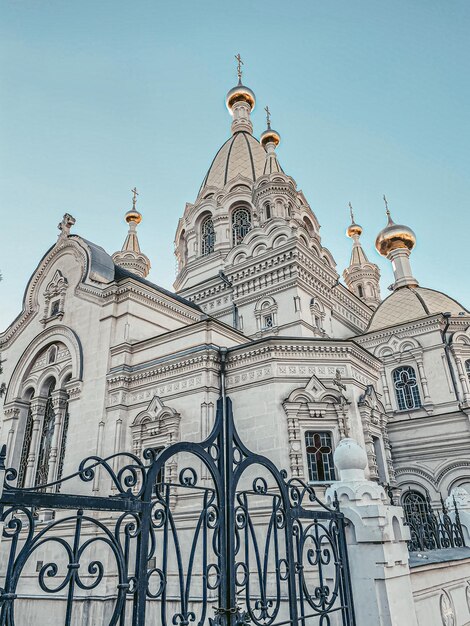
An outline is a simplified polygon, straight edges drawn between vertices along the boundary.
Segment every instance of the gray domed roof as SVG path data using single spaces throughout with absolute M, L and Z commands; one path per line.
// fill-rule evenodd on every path
M 435 314 L 449 312 L 453 315 L 458 315 L 463 312 L 468 315 L 468 311 L 454 299 L 441 292 L 430 289 L 419 287 L 402 287 L 394 292 L 379 305 L 371 319 L 368 327 L 367 332 L 371 332 Z
M 258 141 L 249 133 L 244 131 L 242 132 L 237 132 L 224 143 L 217 153 L 205 177 L 200 189 L 199 194 L 206 187 L 214 187 L 218 189 L 223 189 L 227 182 L 240 175 L 246 177 L 254 182 L 257 178 L 263 175 L 266 158 L 266 151 Z

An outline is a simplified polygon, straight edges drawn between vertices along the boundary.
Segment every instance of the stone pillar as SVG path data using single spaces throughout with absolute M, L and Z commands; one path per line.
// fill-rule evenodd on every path
M 67 407 L 68 395 L 66 391 L 62 389 L 52 392 L 52 404 L 54 411 L 54 428 L 49 459 L 49 465 L 47 482 L 50 483 L 57 479 L 57 469 L 58 457 L 62 440 L 64 419 Z M 55 491 L 56 486 L 49 488 L 50 491 Z
M 31 442 L 27 462 L 27 466 L 25 476 L 24 486 L 27 487 L 33 486 L 34 482 L 38 449 L 40 442 L 40 432 L 43 422 L 47 402 L 47 398 L 41 397 L 36 397 L 31 400 L 31 411 L 33 423 Z
M 383 389 L 384 393 L 385 404 L 386 410 L 391 412 L 393 410 L 392 408 L 389 389 L 386 376 L 385 369 L 383 366 L 380 371 L 382 384 Z
M 458 374 L 462 389 L 465 403 L 470 405 L 470 397 L 469 380 L 464 368 L 461 357 L 453 352 L 454 359 L 457 366 Z
M 424 367 L 423 360 L 422 356 L 420 355 L 415 357 L 417 364 L 422 387 L 424 396 L 424 405 L 431 405 L 432 401 L 429 393 L 429 389 Z
M 403 523 L 403 508 L 389 505 L 384 489 L 379 484 L 365 479 L 365 469 L 367 465 L 367 455 L 355 440 L 348 438 L 341 441 L 334 454 L 334 462 L 340 473 L 340 481 L 333 483 L 325 493 L 328 503 L 332 503 L 336 492 L 342 511 L 350 524 L 347 530 L 347 542 L 356 619 L 356 623 L 361 626 L 417 626 L 408 561 L 407 541 L 410 533 Z

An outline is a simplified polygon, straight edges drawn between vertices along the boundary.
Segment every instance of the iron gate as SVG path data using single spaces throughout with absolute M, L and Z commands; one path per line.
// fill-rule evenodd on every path
M 345 537 L 345 521 L 336 501 L 330 509 L 318 499 L 313 488 L 277 469 L 269 459 L 247 450 L 235 429 L 230 398 L 220 398 L 212 434 L 202 443 L 176 443 L 160 451 L 146 449 L 142 460 L 130 453 L 121 453 L 104 459 L 92 456 L 82 461 L 76 473 L 52 484 L 20 489 L 15 488 L 16 470 L 6 469 L 0 513 L 3 527 L 0 603 L 0 625 L 11 626 L 27 623 L 33 605 L 38 623 L 42 611 L 55 616 L 46 622 L 69 625 L 78 623 L 141 626 L 145 624 L 233 626 L 250 623 L 260 626 L 306 625 L 351 626 L 355 624 Z M 107 476 L 111 488 L 110 496 L 77 495 L 78 483 L 96 481 L 99 475 L 101 485 Z M 59 602 L 44 606 L 44 599 L 53 595 Z

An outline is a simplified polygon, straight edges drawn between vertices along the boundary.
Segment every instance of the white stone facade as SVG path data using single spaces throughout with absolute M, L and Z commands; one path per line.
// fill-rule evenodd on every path
M 7 446 L 9 465 L 19 468 L 23 486 L 34 486 L 41 466 L 50 482 L 75 471 L 83 457 L 94 454 L 103 457 L 125 450 L 140 455 L 146 447 L 162 448 L 181 440 L 197 441 L 209 435 L 220 390 L 220 348 L 227 348 L 227 392 L 232 398 L 236 424 L 244 441 L 294 476 L 316 484 L 321 492 L 339 478 L 331 454 L 346 439 L 353 437 L 366 451 L 365 479 L 377 486 L 377 516 L 382 515 L 378 482 L 392 486 L 398 498 L 409 489 L 430 497 L 434 504 L 460 486 L 470 492 L 470 312 L 444 294 L 420 287 L 398 276 L 393 294 L 379 305 L 378 268 L 357 251 L 345 275 L 349 288 L 341 283 L 333 256 L 321 241 L 319 222 L 296 183 L 278 164 L 273 136 L 268 133 L 261 144 L 252 134 L 249 105 L 234 108 L 233 135 L 217 154 L 194 203 L 186 205 L 176 231 L 175 248 L 179 269 L 173 294 L 145 280 L 150 262 L 138 247 L 135 218 L 129 219 L 132 232 L 121 251 L 112 257 L 98 246 L 70 233 L 71 219 L 66 219 L 57 242 L 43 255 L 26 288 L 23 310 L 0 337 L 5 389 L 0 435 Z M 331 452 L 319 463 L 306 444 L 316 434 L 327 435 Z M 401 552 L 393 565 L 397 580 L 407 569 L 402 546 L 385 548 L 388 561 Z M 90 493 L 108 495 L 110 482 L 99 476 L 89 485 Z M 54 413 L 50 433 L 45 428 L 47 410 Z M 417 595 L 423 590 L 420 577 L 412 575 Z M 165 470 L 170 481 L 179 469 L 173 464 Z M 360 559 L 361 539 L 350 557 Z M 357 291 L 363 279 L 373 291 Z M 364 539 L 370 554 L 378 550 Z

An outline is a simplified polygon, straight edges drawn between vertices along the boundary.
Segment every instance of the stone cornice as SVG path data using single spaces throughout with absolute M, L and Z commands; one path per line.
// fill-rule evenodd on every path
M 391 336 L 396 336 L 401 339 L 402 338 L 424 334 L 431 331 L 440 331 L 442 327 L 442 314 L 429 316 L 412 321 L 403 323 L 399 325 L 389 327 L 361 335 L 354 338 L 359 344 L 369 347 L 374 347 L 387 342 Z
M 353 357 L 369 368 L 378 371 L 381 365 L 381 361 L 356 344 L 346 340 L 310 339 L 276 337 L 259 340 L 244 346 L 229 348 L 229 356 L 227 362 L 227 370 L 233 369 L 241 361 L 253 362 L 266 359 L 291 358 L 337 358 L 344 359 Z

